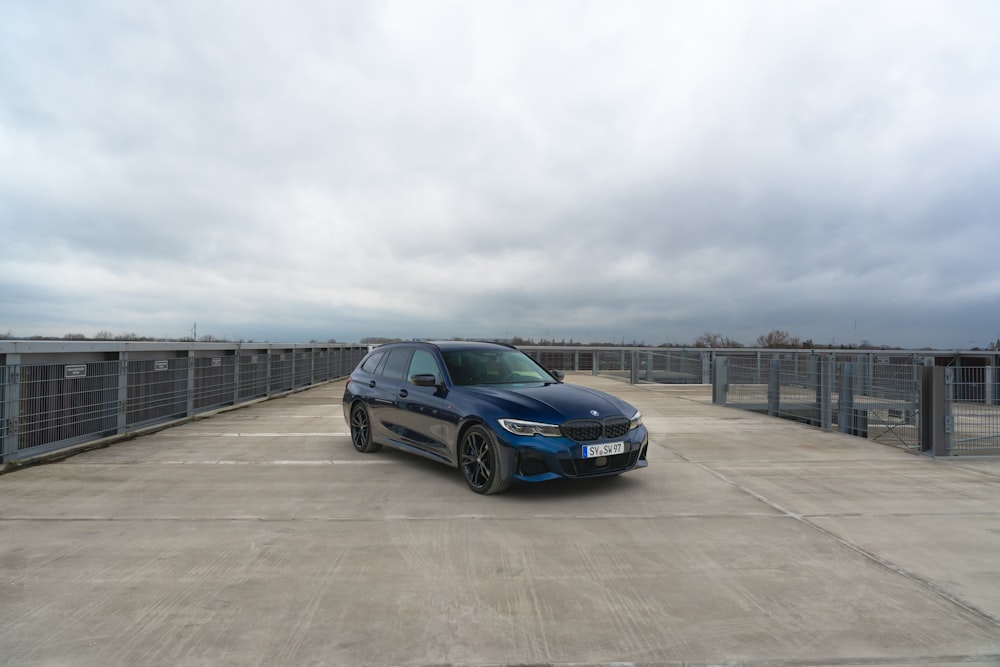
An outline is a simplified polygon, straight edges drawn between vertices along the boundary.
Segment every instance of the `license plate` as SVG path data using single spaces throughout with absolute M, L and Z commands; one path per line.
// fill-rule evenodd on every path
M 624 453 L 625 449 L 625 442 L 614 442 L 594 445 L 587 445 L 583 447 L 583 458 L 592 458 L 597 457 L 610 456 Z

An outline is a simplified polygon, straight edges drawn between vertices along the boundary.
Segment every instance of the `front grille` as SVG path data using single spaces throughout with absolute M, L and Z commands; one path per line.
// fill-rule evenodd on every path
M 575 441 L 584 442 L 599 440 L 603 438 L 608 439 L 619 438 L 625 435 L 629 430 L 630 420 L 622 416 L 617 416 L 599 420 L 572 420 L 564 423 L 560 428 L 562 434 L 566 437 Z
M 624 436 L 629 431 L 630 425 L 630 420 L 624 417 L 612 417 L 604 420 L 605 438 L 619 438 Z

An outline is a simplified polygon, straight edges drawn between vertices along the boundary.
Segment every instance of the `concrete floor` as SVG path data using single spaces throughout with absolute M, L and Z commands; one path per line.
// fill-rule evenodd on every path
M 1000 459 L 934 460 L 847 436 L 710 404 L 709 387 L 628 385 L 606 378 L 570 374 L 568 381 L 612 391 L 641 408 L 651 434 L 650 467 L 615 478 L 514 486 L 502 496 L 482 497 L 469 492 L 457 471 L 392 450 L 364 456 L 353 451 L 341 411 L 339 382 L 173 427 L 138 439 L 0 476 L 0 666 L 484 665 L 1000 665 Z

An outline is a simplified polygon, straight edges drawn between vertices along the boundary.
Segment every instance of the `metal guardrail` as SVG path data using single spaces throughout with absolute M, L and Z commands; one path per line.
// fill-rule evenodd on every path
M 115 436 L 127 436 L 144 429 L 194 417 L 200 413 L 283 394 L 348 375 L 368 350 L 367 346 L 352 345 L 205 343 L 151 343 L 24 341 L 0 341 L 0 463 L 10 463 Z
M 1000 374 L 995 367 L 954 367 L 945 369 L 946 405 L 946 419 L 945 428 L 948 436 L 950 453 L 954 455 L 1000 455 Z
M 818 350 L 716 349 L 524 346 L 520 348 L 547 367 L 612 376 L 634 384 L 651 382 L 669 384 L 691 383 L 712 384 L 714 402 L 793 420 L 911 450 L 940 455 L 1000 455 L 1000 353 L 976 351 Z M 940 378 L 931 378 L 928 368 L 942 371 Z
M 712 384 L 714 402 L 771 414 L 909 449 L 942 455 L 1000 455 L 1000 352 L 813 351 L 797 350 L 524 346 L 520 348 L 547 367 L 606 375 L 633 383 Z M 369 349 L 361 345 L 19 341 L 0 341 L 0 465 L 111 437 L 124 436 L 217 409 L 277 395 L 347 376 Z
M 619 348 L 575 346 L 569 347 L 543 346 L 520 346 L 519 348 L 547 368 L 563 370 L 583 371 L 620 378 L 635 383 L 642 382 L 672 384 L 709 384 L 711 380 L 711 366 L 714 355 L 713 351 L 699 350 L 666 350 L 650 348 Z
M 805 373 L 801 371 L 802 360 L 794 360 L 800 367 L 793 370 L 786 355 L 774 354 L 767 369 L 748 368 L 737 360 L 731 369 L 728 358 L 719 357 L 713 392 L 713 402 L 804 422 L 817 427 L 866 438 L 878 442 L 938 456 L 1000 455 L 1000 388 L 996 381 L 996 366 L 937 366 L 937 358 L 914 355 L 911 359 L 854 355 L 817 356 L 807 360 Z M 957 360 L 945 358 L 951 364 Z

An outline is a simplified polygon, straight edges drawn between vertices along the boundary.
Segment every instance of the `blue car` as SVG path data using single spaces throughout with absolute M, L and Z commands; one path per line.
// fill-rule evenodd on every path
M 539 482 L 562 477 L 575 478 L 613 475 L 646 466 L 648 435 L 639 411 L 624 401 L 601 391 L 563 383 L 561 371 L 550 372 L 513 346 L 476 342 L 410 342 L 386 344 L 371 351 L 350 375 L 343 398 L 343 408 L 355 449 L 365 453 L 378 451 L 383 445 L 410 452 L 460 469 L 469 488 L 479 494 L 495 494 L 504 491 L 512 481 Z

